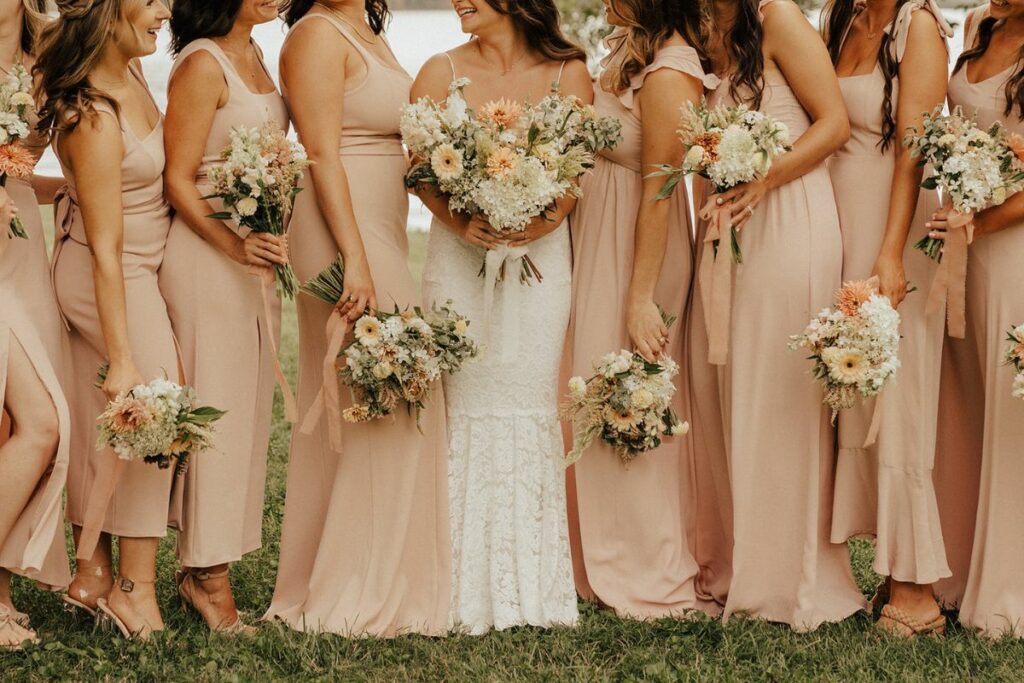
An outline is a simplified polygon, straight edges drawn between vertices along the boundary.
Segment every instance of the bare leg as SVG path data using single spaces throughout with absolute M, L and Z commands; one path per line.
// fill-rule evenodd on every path
M 934 595 L 932 585 L 923 585 L 891 580 L 888 606 L 896 609 L 921 624 L 930 624 L 941 617 L 941 612 Z M 897 635 L 910 636 L 916 635 L 907 625 L 883 613 L 877 624 L 879 628 L 889 631 Z
M 241 624 L 230 583 L 228 563 L 204 568 L 183 568 L 183 574 L 179 576 L 179 590 L 183 597 L 203 618 L 212 631 L 248 632 Z
M 3 545 L 56 453 L 59 439 L 59 428 L 56 408 L 46 388 L 17 339 L 12 336 L 9 348 L 6 391 L 4 408 L 10 417 L 10 435 L 0 448 L 0 546 Z M 33 633 L 7 620 L 5 626 L 0 628 L 0 645 L 11 645 L 34 637 Z M 0 578 L 0 603 L 6 611 L 14 612 L 10 597 L 10 574 L 5 570 Z
M 109 607 L 131 632 L 143 640 L 147 639 L 152 631 L 163 630 L 164 626 L 156 598 L 155 586 L 156 566 L 156 555 L 159 542 L 159 538 L 134 538 L 120 537 L 119 542 L 120 551 L 119 568 L 119 577 L 106 600 Z
M 98 599 L 106 596 L 113 586 L 111 538 L 109 534 L 101 534 L 92 558 L 88 560 L 76 560 L 76 572 L 67 592 L 69 598 L 95 611 Z M 74 541 L 77 548 L 82 531 L 80 526 L 73 526 Z

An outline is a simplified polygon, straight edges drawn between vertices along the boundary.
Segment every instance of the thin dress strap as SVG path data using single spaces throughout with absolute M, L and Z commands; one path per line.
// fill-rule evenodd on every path
M 449 52 L 443 52 L 448 61 L 452 72 L 452 76 L 453 80 L 457 79 L 457 74 L 455 64 L 453 58 Z
M 558 88 L 560 89 L 561 81 L 565 66 L 567 62 L 566 60 L 563 60 L 560 66 L 559 72 L 555 82 Z

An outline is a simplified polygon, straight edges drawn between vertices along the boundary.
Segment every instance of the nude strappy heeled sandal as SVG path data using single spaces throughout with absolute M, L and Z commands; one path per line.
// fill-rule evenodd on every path
M 125 639 L 147 641 L 153 629 L 146 631 L 147 625 L 134 631 L 130 630 L 121 617 L 111 608 L 107 599 L 101 597 L 97 602 L 97 620 L 100 625 L 108 628 L 115 627 Z M 154 581 L 135 581 L 123 576 L 117 578 L 116 587 L 125 593 L 132 593 L 136 585 L 145 584 L 154 584 Z
M 876 622 L 875 627 L 890 634 L 912 638 L 920 636 L 939 636 L 944 635 L 946 626 L 945 616 L 941 614 L 935 619 L 926 623 L 922 621 L 898 607 L 888 604 L 882 608 L 881 616 L 908 629 L 910 633 L 903 633 L 891 627 Z
M 27 621 L 27 616 L 20 612 L 11 609 L 5 605 L 0 605 L 0 629 L 14 625 L 30 631 L 29 627 L 21 623 L 19 619 L 19 615 L 25 616 Z M 34 644 L 40 643 L 38 636 L 33 633 L 31 637 L 26 639 L 20 643 L 7 645 L 0 645 L 0 651 L 18 652 L 23 650 L 23 643 L 28 642 Z
M 216 574 L 194 569 L 178 570 L 175 575 L 179 596 L 184 607 L 193 609 L 202 616 L 195 604 L 192 594 L 192 590 L 197 582 L 204 582 L 210 580 L 224 578 L 230 573 L 227 569 Z M 243 613 L 236 609 L 236 618 L 233 622 L 210 627 L 212 631 L 225 635 L 252 635 L 256 632 L 256 628 L 243 622 Z
M 84 591 L 78 590 L 77 596 L 72 597 L 69 586 L 69 590 L 64 592 L 61 598 L 66 612 L 73 613 L 79 611 L 83 612 L 93 619 L 97 618 L 97 608 L 86 603 L 87 595 Z M 100 577 L 111 570 L 111 565 L 97 565 L 93 567 L 89 567 L 89 571 L 93 571 L 95 576 Z

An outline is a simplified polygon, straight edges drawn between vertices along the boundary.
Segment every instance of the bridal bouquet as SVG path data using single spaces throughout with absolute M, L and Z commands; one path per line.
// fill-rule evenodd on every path
M 426 316 L 419 307 L 401 311 L 368 313 L 355 322 L 354 337 L 338 354 L 336 366 L 342 381 L 351 388 L 355 405 L 342 412 L 343 420 L 350 422 L 362 422 L 389 415 L 403 402 L 419 416 L 429 397 L 431 385 L 444 373 L 452 374 L 460 370 L 464 361 L 479 354 L 479 348 L 467 334 L 469 322 L 451 309 L 449 300 L 443 307 L 434 307 Z M 302 286 L 303 291 L 332 305 L 337 305 L 343 291 L 344 269 L 340 257 L 325 270 Z
M 941 107 L 924 116 L 922 133 L 909 132 L 902 143 L 920 157 L 919 165 L 930 164 L 930 174 L 922 181 L 922 187 L 929 189 L 941 187 L 954 211 L 966 215 L 1003 203 L 1008 197 L 1024 188 L 1024 137 L 1014 133 L 1008 134 L 997 121 L 987 130 L 981 129 L 974 120 L 965 117 L 958 106 L 951 115 L 942 115 Z M 943 241 L 926 236 L 914 246 L 936 261 L 941 260 Z
M 28 138 L 30 131 L 28 117 L 34 106 L 32 94 L 32 79 L 22 64 L 16 63 L 4 80 L 0 82 L 0 187 L 5 186 L 8 177 L 24 179 L 31 177 L 35 163 L 34 155 L 25 147 L 23 141 Z M 8 227 L 8 238 L 28 238 L 20 218 L 14 217 Z
M 673 380 L 678 375 L 678 364 L 668 356 L 663 356 L 654 364 L 634 352 L 623 350 L 606 354 L 594 367 L 595 374 L 587 380 L 577 375 L 569 380 L 570 397 L 562 408 L 562 418 L 574 422 L 573 448 L 566 457 L 567 464 L 575 463 L 598 435 L 614 449 L 625 464 L 643 453 L 658 447 L 663 436 L 686 435 L 690 426 L 678 418 L 670 406 L 676 390 Z M 673 320 L 667 317 L 666 321 L 669 325 Z
M 900 317 L 887 298 L 878 293 L 876 280 L 847 282 L 835 295 L 836 307 L 822 310 L 810 323 L 802 334 L 791 336 L 789 345 L 791 349 L 807 349 L 814 364 L 813 375 L 825 385 L 825 402 L 832 410 L 832 420 L 836 418 L 838 411 L 855 405 L 857 395 L 867 397 L 876 396 L 900 366 L 898 354 Z
M 163 379 L 156 379 L 146 385 L 139 385 L 110 402 L 98 419 L 99 425 L 98 449 L 109 447 L 123 460 L 142 460 L 147 463 L 155 463 L 163 470 L 173 465 L 178 475 L 186 471 L 190 455 L 210 447 L 214 425 L 226 412 L 207 406 L 198 406 L 194 389 Z M 107 369 L 106 364 L 99 369 L 99 384 L 105 380 Z
M 1024 400 L 1024 323 L 1010 330 L 1007 341 L 1009 342 L 1005 357 L 1006 364 L 1011 365 L 1014 369 L 1016 373 L 1012 390 L 1012 397 Z
M 697 174 L 709 180 L 715 188 L 715 193 L 722 193 L 738 185 L 764 177 L 777 157 L 790 149 L 789 132 L 785 125 L 764 113 L 750 110 L 744 105 L 732 107 L 721 105 L 709 109 L 704 99 L 699 105 L 689 102 L 683 109 L 678 133 L 685 150 L 682 168 L 662 166 L 656 174 L 668 177 L 658 196 L 659 200 L 667 198 L 686 175 Z M 732 258 L 735 263 L 742 263 L 742 255 L 735 230 L 731 230 Z
M 567 195 L 579 195 L 576 179 L 593 166 L 596 152 L 616 146 L 621 139 L 621 123 L 612 117 L 600 117 L 592 106 L 582 104 L 577 98 L 551 93 L 534 107 L 503 99 L 486 103 L 477 113 L 468 107 L 463 91 L 470 81 L 464 78 L 453 81 L 443 106 L 425 97 L 405 107 L 401 119 L 401 137 L 417 161 L 405 176 L 408 187 L 429 183 L 448 196 L 450 210 L 484 215 L 495 230 L 510 234 L 523 231 L 534 217 L 543 216 L 555 200 Z M 525 255 L 520 279 L 524 282 L 541 275 Z
M 210 214 L 210 218 L 234 222 L 255 232 L 262 232 L 280 236 L 286 233 L 285 220 L 300 189 L 299 185 L 305 169 L 309 164 L 304 148 L 297 142 L 290 141 L 277 125 L 269 121 L 260 128 L 236 127 L 230 132 L 230 142 L 221 155 L 222 162 L 209 170 L 208 179 L 212 189 L 204 199 L 218 198 L 223 201 L 226 210 Z M 290 265 L 275 265 L 275 271 L 279 294 L 292 299 L 297 288 L 297 281 Z

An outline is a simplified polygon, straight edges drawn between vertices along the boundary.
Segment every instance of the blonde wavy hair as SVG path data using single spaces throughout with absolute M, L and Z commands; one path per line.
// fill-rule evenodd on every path
M 612 46 L 612 53 L 606 63 L 611 66 L 603 77 L 602 85 L 619 95 L 630 87 L 632 79 L 652 63 L 659 49 L 676 32 L 680 33 L 692 47 L 702 54 L 699 38 L 699 12 L 698 3 L 687 0 L 611 0 L 610 10 L 626 26 L 622 39 Z
M 58 18 L 45 24 L 36 42 L 37 52 L 33 73 L 37 79 L 36 100 L 42 103 L 38 130 L 48 142 L 55 131 L 72 131 L 83 119 L 95 115 L 95 103 L 104 102 L 119 114 L 119 105 L 110 95 L 90 85 L 88 77 L 98 62 L 107 43 L 111 38 L 110 28 L 124 15 L 127 8 L 136 6 L 142 0 L 56 0 Z

